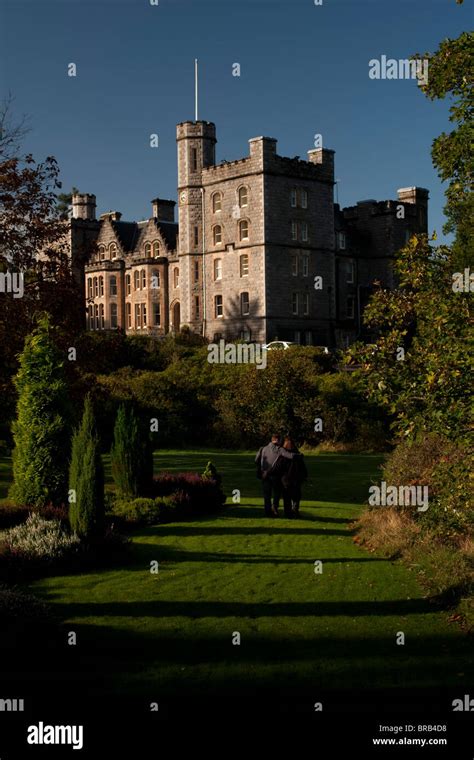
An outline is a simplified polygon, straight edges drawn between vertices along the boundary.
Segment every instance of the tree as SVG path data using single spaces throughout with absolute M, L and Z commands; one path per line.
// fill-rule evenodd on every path
M 58 214 L 60 219 L 65 220 L 69 219 L 69 213 L 73 195 L 79 194 L 79 190 L 75 187 L 73 187 L 70 193 L 59 193 L 57 196 L 57 208 Z
M 428 81 L 420 87 L 430 100 L 449 98 L 452 102 L 450 109 L 450 121 L 457 126 L 449 133 L 444 132 L 433 141 L 432 152 L 433 163 L 442 181 L 447 182 L 445 214 L 448 219 L 443 229 L 445 233 L 455 233 L 456 238 L 452 246 L 452 262 L 459 269 L 474 264 L 474 231 L 472 221 L 474 214 L 473 185 L 473 165 L 472 146 L 474 138 L 473 120 L 474 100 L 473 93 L 474 71 L 474 33 L 462 33 L 457 39 L 445 39 L 435 53 L 417 54 L 416 58 L 428 58 L 429 68 Z
M 10 491 L 11 497 L 16 503 L 40 507 L 50 504 L 59 505 L 67 502 L 67 477 L 70 440 L 70 411 L 67 385 L 65 381 L 62 355 L 55 346 L 52 336 L 53 330 L 46 314 L 38 320 L 38 326 L 26 340 L 24 349 L 20 357 L 20 367 L 14 381 L 18 394 L 17 407 L 17 417 L 13 425 L 13 435 L 15 447 L 13 453 L 13 484 Z
M 104 476 L 99 441 L 96 431 L 92 401 L 89 395 L 85 399 L 83 416 L 80 426 L 74 433 L 72 442 L 71 461 L 69 473 L 69 492 L 70 496 L 69 519 L 71 529 L 81 537 L 87 539 L 98 538 L 103 534 L 104 526 Z
M 149 491 L 153 474 L 153 459 L 150 435 L 138 418 L 133 406 L 122 404 L 118 410 L 114 430 L 114 440 L 111 452 L 111 459 L 112 475 L 116 486 L 117 494 L 124 497 L 146 496 Z

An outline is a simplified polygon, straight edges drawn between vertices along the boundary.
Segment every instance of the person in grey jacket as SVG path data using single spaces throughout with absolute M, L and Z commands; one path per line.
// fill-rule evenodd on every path
M 273 475 L 273 471 L 279 458 L 292 459 L 299 454 L 288 451 L 281 446 L 281 439 L 279 434 L 275 433 L 271 437 L 271 441 L 265 446 L 260 448 L 255 458 L 255 462 L 257 466 L 257 475 L 262 481 L 265 515 L 269 517 L 276 517 L 278 513 L 279 502 L 282 494 L 282 490 L 281 479 L 277 474 Z

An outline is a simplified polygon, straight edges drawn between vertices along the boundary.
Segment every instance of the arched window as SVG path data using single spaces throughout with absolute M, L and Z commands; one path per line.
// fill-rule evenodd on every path
M 94 315 L 94 309 L 93 305 L 90 305 L 88 309 L 89 321 L 89 329 L 93 330 L 94 328 L 94 318 L 93 313 Z
M 117 256 L 117 247 L 115 243 L 111 243 L 109 246 L 110 257 L 111 259 L 115 259 Z
M 129 328 L 131 328 L 132 324 L 131 307 L 131 303 L 127 301 L 126 306 L 127 326 Z
M 104 295 L 104 280 L 103 276 L 100 276 L 99 279 L 99 295 L 102 296 Z
M 103 329 L 105 328 L 105 322 L 104 307 L 104 303 L 100 304 L 100 328 Z
M 115 275 L 111 275 L 109 279 L 109 292 L 110 296 L 116 296 L 117 294 L 117 279 Z
M 247 207 L 248 205 L 248 188 L 245 186 L 240 187 L 238 193 L 238 198 L 239 206 L 240 208 Z
M 98 286 L 98 278 L 94 276 L 93 281 L 94 293 L 94 297 L 98 297 L 99 293 Z
M 156 289 L 160 288 L 160 272 L 157 270 L 153 270 L 152 273 L 151 285 L 152 289 Z
M 98 248 L 99 259 L 101 260 L 105 259 L 105 254 L 106 250 L 104 245 L 100 245 Z
M 177 267 L 175 267 L 173 271 L 174 288 L 180 287 L 179 286 L 179 268 Z
M 222 207 L 222 196 L 220 192 L 217 192 L 213 194 L 212 199 L 212 207 L 213 213 L 220 212 Z
M 139 289 L 140 281 L 140 279 L 139 270 L 135 270 L 134 273 L 134 289 L 137 290 Z
M 218 245 L 222 244 L 222 228 L 220 225 L 216 225 L 213 229 L 213 241 L 214 245 Z
M 151 257 L 152 247 L 150 242 L 146 242 L 145 245 L 145 257 Z
M 110 303 L 110 324 L 111 328 L 117 328 L 118 324 L 118 320 L 117 318 L 118 312 L 118 308 L 116 303 L 112 303 L 111 305 Z
M 147 270 L 143 269 L 141 271 L 141 288 L 144 289 L 146 288 L 146 271 Z
M 158 258 L 160 255 L 160 245 L 159 241 L 154 241 L 153 244 L 153 257 Z
M 248 254 L 244 254 L 240 256 L 240 275 L 241 277 L 248 276 L 249 272 L 249 259 Z
M 126 277 L 126 294 L 129 295 L 131 294 L 131 278 L 130 274 L 127 274 Z
M 89 277 L 87 281 L 87 284 L 88 298 L 92 298 L 93 296 L 93 282 L 91 277 Z
M 94 306 L 95 324 L 95 329 L 99 329 L 99 307 L 96 303 Z
M 239 223 L 239 240 L 241 241 L 250 239 L 249 238 L 249 224 L 247 220 L 241 220 Z

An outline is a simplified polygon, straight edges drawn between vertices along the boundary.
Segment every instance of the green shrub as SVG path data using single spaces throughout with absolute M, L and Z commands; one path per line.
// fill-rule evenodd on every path
M 98 438 L 95 432 L 95 424 L 91 399 L 88 395 L 85 400 L 84 411 L 81 425 L 75 432 L 73 437 L 69 481 L 71 500 L 69 510 L 69 519 L 72 530 L 80 536 L 88 539 L 96 538 L 102 534 L 104 529 L 104 476 Z
M 13 484 L 10 490 L 10 497 L 18 504 L 40 507 L 50 502 L 56 505 L 67 502 L 67 477 L 70 446 L 70 412 L 68 392 L 63 369 L 63 357 L 53 343 L 48 317 L 44 316 L 39 321 L 38 326 L 25 341 L 25 346 L 20 358 L 20 368 L 14 381 L 18 393 L 17 416 L 12 428 L 14 441 L 13 460 Z
M 144 424 L 140 422 L 132 406 L 121 405 L 118 410 L 114 431 L 114 440 L 111 452 L 111 461 L 112 475 L 116 486 L 117 496 L 122 497 L 133 497 L 146 496 L 150 491 L 153 474 L 153 456 L 149 432 L 145 428 Z
M 127 523 L 136 525 L 141 524 L 154 524 L 160 521 L 160 511 L 162 503 L 161 499 L 141 498 L 130 500 L 117 500 L 113 506 L 113 515 L 118 517 Z

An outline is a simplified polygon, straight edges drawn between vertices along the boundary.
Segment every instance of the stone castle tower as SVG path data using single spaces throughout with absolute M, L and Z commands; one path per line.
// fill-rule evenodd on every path
M 278 156 L 276 139 L 262 136 L 249 140 L 249 155 L 236 161 L 216 163 L 216 125 L 205 121 L 187 121 L 177 124 L 178 224 L 174 217 L 174 201 L 157 198 L 152 201 L 152 216 L 145 222 L 124 222 L 119 211 L 110 211 L 95 219 L 95 195 L 74 195 L 71 225 L 71 252 L 74 271 L 84 284 L 88 327 L 95 330 L 114 329 L 160 336 L 186 327 L 212 341 L 218 339 L 268 342 L 278 338 L 308 345 L 342 346 L 363 335 L 361 314 L 375 282 L 394 287 L 391 259 L 413 233 L 427 231 L 428 190 L 408 187 L 398 191 L 398 200 L 360 202 L 355 206 L 341 210 L 333 200 L 334 174 L 334 150 L 309 150 L 307 160 Z

